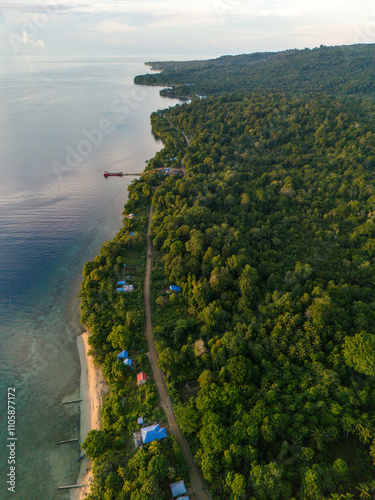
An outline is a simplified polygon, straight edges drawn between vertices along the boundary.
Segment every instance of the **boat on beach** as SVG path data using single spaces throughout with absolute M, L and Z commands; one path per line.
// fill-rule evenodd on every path
M 111 176 L 123 177 L 123 173 L 121 172 L 113 173 L 107 172 L 109 171 L 104 171 L 103 175 L 106 179 L 107 178 Z

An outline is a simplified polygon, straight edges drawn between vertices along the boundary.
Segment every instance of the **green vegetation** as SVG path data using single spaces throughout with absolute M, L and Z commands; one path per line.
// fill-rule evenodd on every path
M 372 498 L 375 488 L 375 291 L 375 147 L 372 56 L 375 46 L 368 45 L 219 58 L 214 61 L 152 64 L 164 73 L 136 78 L 137 83 L 178 85 L 169 94 L 220 94 L 152 114 L 153 131 L 162 137 L 166 147 L 149 162 L 145 176 L 132 184 L 126 211 L 137 213 L 91 263 L 85 265 L 82 289 L 82 319 L 91 331 L 90 345 L 112 388 L 106 403 L 102 431 L 90 433 L 84 447 L 94 459 L 95 482 L 91 499 L 125 499 L 168 498 L 168 479 L 186 478 L 186 467 L 173 438 L 135 453 L 130 437 L 140 414 L 150 422 L 163 420 L 154 384 L 136 388 L 135 373 L 116 360 L 118 350 L 130 349 L 140 368 L 149 371 L 145 349 L 142 286 L 144 277 L 146 220 L 151 199 L 155 209 L 151 235 L 155 251 L 152 281 L 153 323 L 157 349 L 178 420 L 215 500 L 323 500 Z M 116 282 L 123 274 L 123 263 L 134 267 L 135 293 L 124 295 L 115 292 Z M 159 169 L 179 166 L 184 159 L 186 176 L 165 175 Z M 183 293 L 169 294 L 169 284 L 179 285 Z M 182 132 L 192 140 L 188 147 Z
M 374 161 L 373 106 L 359 100 L 334 100 L 324 96 L 313 98 L 293 97 L 282 94 L 257 94 L 212 98 L 176 107 L 153 117 L 163 126 L 168 120 L 193 139 L 185 157 L 186 177 L 182 179 L 167 178 L 153 196 L 155 212 L 151 235 L 166 276 L 156 275 L 154 324 L 161 369 L 168 375 L 169 389 L 174 398 L 178 420 L 189 440 L 215 499 L 291 499 L 357 498 L 373 491 L 375 433 L 374 428 L 375 387 L 374 383 L 375 351 L 373 240 L 375 236 L 374 211 Z M 178 284 L 184 292 L 178 296 L 165 294 L 165 282 Z M 186 390 L 197 379 L 201 390 Z
M 142 370 L 151 375 L 151 368 L 146 354 L 147 348 L 144 332 L 143 286 L 144 282 L 147 219 L 153 184 L 157 176 L 147 174 L 130 186 L 129 200 L 125 207 L 124 215 L 132 212 L 137 214 L 133 220 L 124 219 L 124 225 L 112 241 L 104 244 L 98 257 L 84 266 L 81 290 L 81 308 L 82 320 L 91 332 L 89 341 L 95 360 L 102 365 L 103 375 L 107 378 L 111 391 L 105 402 L 102 414 L 102 429 L 90 431 L 83 445 L 86 452 L 93 460 L 94 483 L 89 498 L 93 500 L 160 500 L 170 498 L 169 482 L 186 477 L 187 469 L 182 455 L 174 438 L 170 436 L 161 443 L 151 443 L 136 451 L 133 442 L 132 435 L 137 429 L 137 417 L 143 417 L 145 423 L 163 422 L 165 416 L 159 405 L 157 390 L 151 378 L 145 386 L 137 387 L 136 374 Z M 115 358 L 124 349 L 128 350 L 134 365 L 134 370 Z M 134 285 L 134 293 L 124 293 L 116 291 L 118 279 Z
M 213 60 L 180 62 L 160 62 L 146 63 L 162 73 L 142 75 L 135 77 L 135 84 L 166 85 L 173 88 L 161 90 L 162 95 L 177 96 L 213 95 L 230 92 L 270 91 L 274 92 L 285 91 L 297 93 L 311 93 L 324 92 L 332 94 L 374 94 L 375 70 L 373 63 L 375 52 L 375 44 L 357 44 L 359 45 L 332 47 L 322 46 L 316 49 L 290 50 L 274 53 L 259 53 L 234 56 L 224 56 Z

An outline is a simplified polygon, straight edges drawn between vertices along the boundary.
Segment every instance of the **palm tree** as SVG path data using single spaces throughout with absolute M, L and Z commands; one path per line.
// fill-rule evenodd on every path
M 125 481 L 123 487 L 123 491 L 127 493 L 130 493 L 132 488 L 132 485 L 131 481 Z
M 371 438 L 371 432 L 369 428 L 367 427 L 362 427 L 361 425 L 361 429 L 357 432 L 359 432 L 359 436 L 362 441 L 366 444 Z
M 174 467 L 170 466 L 168 468 L 168 477 L 170 480 L 174 480 L 176 476 L 176 469 Z
M 155 455 L 159 453 L 159 442 L 157 440 L 153 440 L 155 441 L 152 441 L 149 447 L 149 450 L 151 454 Z
M 149 495 L 147 498 L 158 498 L 160 497 L 156 496 L 159 492 L 159 488 L 157 483 L 154 478 L 148 478 L 143 484 L 141 491 Z
M 371 499 L 370 488 L 367 484 L 360 484 L 356 489 L 360 492 L 359 495 L 361 499 Z
M 363 429 L 362 423 L 361 422 L 357 422 L 355 425 L 355 428 L 358 433 L 360 433 Z
M 197 314 L 196 309 L 193 307 L 189 307 L 188 310 L 188 314 L 191 316 L 193 316 Z
M 156 304 L 156 305 L 160 306 L 164 305 L 165 301 L 165 297 L 161 295 L 157 297 L 155 302 Z
M 220 477 L 216 477 L 212 485 L 212 489 L 216 494 L 217 495 L 224 493 L 225 487 L 225 481 Z

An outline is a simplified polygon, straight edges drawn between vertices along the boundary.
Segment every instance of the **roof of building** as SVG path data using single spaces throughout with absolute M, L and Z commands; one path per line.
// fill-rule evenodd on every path
M 122 358 L 128 358 L 128 351 L 125 351 L 125 350 L 121 352 L 117 355 L 117 359 Z
M 143 445 L 141 433 L 139 432 L 135 432 L 137 433 L 133 433 L 133 439 L 135 447 L 138 448 Z
M 146 444 L 155 440 L 159 440 L 167 437 L 166 429 L 164 428 L 160 428 L 160 424 L 157 424 L 141 429 L 143 443 Z
M 132 360 L 128 358 L 124 359 L 123 363 L 126 365 L 131 366 L 132 364 Z
M 183 290 L 179 287 L 175 285 L 170 285 L 170 290 L 175 291 L 181 291 Z
M 138 382 L 143 380 L 147 380 L 147 378 L 148 378 L 146 373 L 145 372 L 141 372 L 137 374 L 137 380 Z
M 172 490 L 172 496 L 174 497 L 178 497 L 179 495 L 187 493 L 187 490 L 185 484 L 183 480 L 170 484 L 171 492 Z

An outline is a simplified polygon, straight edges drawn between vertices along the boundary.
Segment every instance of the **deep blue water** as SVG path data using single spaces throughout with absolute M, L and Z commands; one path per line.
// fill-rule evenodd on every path
M 121 225 L 121 215 L 131 177 L 104 180 L 102 173 L 104 169 L 136 173 L 141 172 L 145 164 L 163 145 L 152 136 L 149 117 L 152 111 L 172 105 L 178 101 L 160 97 L 158 89 L 133 86 L 133 77 L 146 69 L 141 62 L 112 60 L 108 62 L 0 64 L 0 392 L 0 498 L 39 500 L 70 497 L 57 492 L 57 486 L 75 483 L 79 468 L 76 459 L 80 455 L 78 445 L 54 446 L 58 440 L 79 436 L 79 413 L 76 407 L 60 407 L 62 398 L 78 392 L 80 369 L 75 337 L 80 330 L 78 293 L 82 267 L 85 262 L 96 255 L 104 241 L 111 239 Z M 16 390 L 16 495 L 7 492 L 6 475 L 9 471 L 6 420 L 7 388 L 15 386 Z

